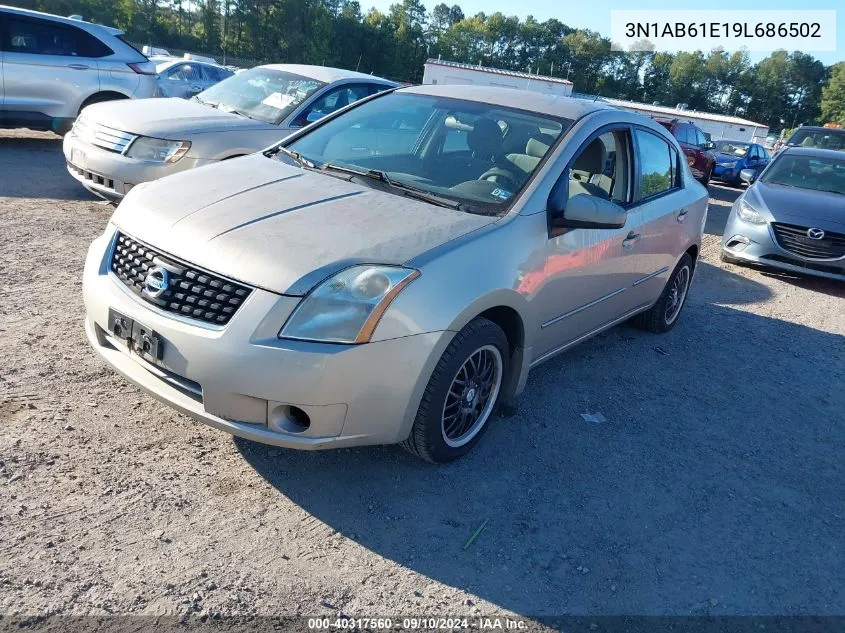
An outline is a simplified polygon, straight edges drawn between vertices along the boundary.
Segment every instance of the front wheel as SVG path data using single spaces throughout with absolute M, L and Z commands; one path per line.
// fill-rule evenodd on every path
M 674 270 L 658 300 L 649 310 L 638 315 L 635 321 L 637 325 L 643 329 L 657 333 L 664 333 L 673 328 L 677 321 L 685 302 L 692 277 L 693 261 L 690 255 L 685 253 Z
M 501 327 L 490 321 L 480 317 L 473 320 L 455 336 L 443 354 L 433 372 L 422 398 L 410 435 L 402 444 L 404 448 L 429 462 L 442 463 L 454 460 L 468 452 L 479 440 L 493 413 L 507 370 L 509 344 Z

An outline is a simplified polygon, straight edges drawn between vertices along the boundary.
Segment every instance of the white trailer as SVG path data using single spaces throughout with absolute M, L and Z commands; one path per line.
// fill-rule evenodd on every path
M 572 95 L 573 83 L 565 79 L 535 74 L 466 64 L 436 59 L 428 59 L 424 66 L 423 84 L 449 85 L 449 84 L 493 86 L 526 90 L 548 94 L 567 96 Z
M 768 126 L 738 117 L 686 109 L 683 104 L 674 108 L 608 98 L 602 98 L 603 101 L 620 108 L 635 111 L 651 118 L 667 120 L 676 119 L 691 121 L 714 140 L 724 139 L 762 143 L 768 135 L 769 130 Z

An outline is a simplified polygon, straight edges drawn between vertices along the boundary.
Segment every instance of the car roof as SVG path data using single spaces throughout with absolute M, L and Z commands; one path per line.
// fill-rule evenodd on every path
M 299 64 L 268 64 L 259 66 L 261 68 L 271 69 L 295 74 L 322 82 L 327 84 L 346 79 L 358 79 L 393 86 L 399 85 L 384 78 L 349 70 L 329 67 Z
M 714 142 L 719 143 L 740 143 L 750 145 L 757 145 L 759 144 L 751 141 L 740 140 L 738 139 L 720 139 Z
M 163 71 L 176 65 L 185 64 L 193 64 L 209 66 L 226 70 L 226 68 L 218 64 L 190 59 L 167 57 L 169 58 L 155 57 L 149 57 L 151 61 L 156 62 L 157 67 L 161 66 Z
M 839 128 L 835 128 L 820 126 L 814 126 L 804 125 L 806 126 L 801 126 L 793 131 L 793 134 L 798 132 L 802 130 L 806 130 L 821 131 L 830 132 L 845 133 L 845 129 Z
M 503 107 L 514 108 L 574 120 L 595 111 L 619 111 L 619 109 L 601 102 L 578 99 L 561 95 L 552 95 L 517 89 L 486 86 L 464 85 L 418 85 L 399 89 L 397 92 L 410 93 L 480 102 Z
M 826 158 L 836 158 L 841 159 L 845 158 L 845 151 L 841 150 L 817 148 L 815 147 L 793 146 L 788 146 L 781 152 L 778 154 L 785 154 Z
M 24 16 L 28 16 L 52 20 L 71 25 L 93 32 L 99 31 L 114 36 L 122 35 L 124 32 L 119 29 L 85 21 L 27 9 L 18 8 L 0 4 L 0 10 Z

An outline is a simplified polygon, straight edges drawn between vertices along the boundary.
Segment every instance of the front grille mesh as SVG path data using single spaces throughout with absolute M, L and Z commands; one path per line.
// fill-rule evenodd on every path
M 807 234 L 809 227 L 780 223 L 773 223 L 773 228 L 778 244 L 789 252 L 807 259 L 835 259 L 845 257 L 845 234 L 826 231 L 823 239 L 819 240 L 810 239 Z
M 133 134 L 104 126 L 100 124 L 88 121 L 84 116 L 80 116 L 76 121 L 73 127 L 74 133 L 81 139 L 93 145 L 109 151 L 122 154 L 137 137 Z
M 146 301 L 167 312 L 214 325 L 226 325 L 251 292 L 249 287 L 200 269 L 164 254 L 126 235 L 118 233 L 111 263 L 111 271 L 134 293 Z M 158 297 L 151 296 L 145 288 L 145 280 L 150 270 L 160 266 L 168 271 L 169 281 L 166 290 Z

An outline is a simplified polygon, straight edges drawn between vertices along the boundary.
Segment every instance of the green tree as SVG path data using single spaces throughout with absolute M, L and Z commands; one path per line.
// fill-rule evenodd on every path
M 831 67 L 829 73 L 829 77 L 821 92 L 820 106 L 822 123 L 831 122 L 835 122 L 845 126 L 845 62 L 839 62 Z

